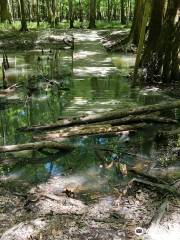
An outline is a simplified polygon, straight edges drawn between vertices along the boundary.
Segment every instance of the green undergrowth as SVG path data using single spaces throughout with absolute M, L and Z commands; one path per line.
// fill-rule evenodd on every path
M 127 25 L 121 25 L 120 21 L 110 21 L 112 22 L 104 21 L 96 21 L 96 28 L 99 29 L 122 29 L 127 28 Z M 17 31 L 19 30 L 21 26 L 20 21 L 17 21 L 12 24 L 6 23 L 0 23 L 0 31 Z M 47 29 L 52 28 L 52 26 L 46 22 L 40 22 L 39 26 L 38 27 L 36 22 L 28 22 L 28 29 L 31 30 L 36 30 Z M 60 29 L 68 29 L 69 27 L 69 22 L 65 21 L 62 21 L 55 26 L 55 28 Z M 81 28 L 81 24 L 79 21 L 75 21 L 74 23 L 74 27 L 77 28 Z M 88 22 L 86 21 L 84 21 L 82 25 L 82 28 L 87 29 L 88 27 Z M 129 27 L 131 25 L 129 24 L 128 24 Z

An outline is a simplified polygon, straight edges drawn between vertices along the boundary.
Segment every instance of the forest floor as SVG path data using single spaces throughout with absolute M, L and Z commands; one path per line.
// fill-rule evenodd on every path
M 87 202 L 83 199 L 84 186 L 71 177 L 70 178 L 56 177 L 50 179 L 47 183 L 41 184 L 30 190 L 26 196 L 21 196 L 21 194 L 13 193 L 1 187 L 0 204 L 1 208 L 0 217 L 1 222 L 0 226 L 0 230 L 3 234 L 0 240 L 9 240 L 48 239 L 46 240 L 57 239 L 120 239 L 124 240 L 129 239 L 159 239 L 163 240 L 167 239 L 179 239 L 180 216 L 179 201 L 178 199 L 159 193 L 154 189 L 150 189 L 138 184 L 133 184 L 126 193 L 122 193 L 125 188 L 120 187 L 116 187 L 114 195 L 106 196 L 100 196 L 93 192 L 91 196 L 92 200 Z
M 1 179 L 0 190 L 0 234 L 2 234 L 1 240 L 35 240 L 82 239 L 126 240 L 130 239 L 163 240 L 168 239 L 176 240 L 180 239 L 180 216 L 179 199 L 161 192 L 154 188 L 145 186 L 134 182 L 125 186 L 113 186 L 113 194 L 109 195 L 100 195 L 95 191 L 88 193 L 86 192 L 87 182 L 84 178 L 79 178 L 75 175 L 68 175 L 64 176 L 58 176 L 52 177 L 45 183 L 41 183 L 25 192 L 14 190 L 9 190 L 7 182 Z M 82 66 L 74 69 L 74 74 L 78 77 L 84 76 L 85 72 L 89 74 L 89 65 L 93 66 L 92 76 L 101 76 L 114 69 L 111 60 L 105 52 L 105 50 L 100 42 L 103 39 L 98 35 L 96 31 L 86 31 L 83 33 L 77 31 L 74 35 L 77 48 L 82 48 L 81 54 L 75 56 L 75 58 L 82 58 Z M 91 61 L 91 55 L 88 56 L 88 61 L 84 61 L 84 54 L 86 57 L 91 48 L 93 53 L 97 55 L 97 62 Z M 37 36 L 33 37 L 32 45 L 34 46 L 34 38 L 37 42 L 41 39 L 46 39 L 47 33 L 43 32 L 38 40 Z M 86 194 L 91 195 L 90 201 L 87 201 Z M 5 44 L 5 40 L 2 40 L 1 46 Z M 15 41 L 11 38 L 12 46 Z M 98 48 L 94 53 L 94 46 Z M 57 32 L 53 34 L 58 36 L 59 32 Z M 24 44 L 29 46 L 28 41 Z M 105 54 L 106 58 L 102 59 Z M 103 182 L 105 185 L 105 178 Z

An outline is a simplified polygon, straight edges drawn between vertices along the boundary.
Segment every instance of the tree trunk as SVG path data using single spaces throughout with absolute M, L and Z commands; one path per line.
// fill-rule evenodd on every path
M 137 46 L 138 45 L 141 31 L 141 26 L 143 17 L 144 1 L 145 0 L 135 0 L 134 15 L 132 23 L 132 25 L 130 33 L 128 37 L 128 39 L 126 39 L 126 42 L 131 42 Z
M 178 10 L 180 7 L 180 1 L 178 0 L 168 0 L 168 4 L 166 13 L 165 17 L 160 34 L 157 45 L 151 50 L 151 54 L 148 56 L 150 60 L 148 65 L 147 68 L 147 75 L 146 79 L 151 82 L 154 80 L 159 81 L 159 80 L 167 83 L 174 81 L 179 80 L 178 54 L 179 53 L 180 41 L 180 22 L 177 18 Z
M 80 27 L 83 28 L 83 7 L 82 2 L 83 1 L 79 0 L 79 19 L 81 24 Z
M 69 14 L 70 28 L 74 28 L 74 16 L 73 5 L 73 1 L 71 0 L 67 1 L 69 2 Z
M 20 31 L 24 31 L 22 32 L 28 31 L 26 20 L 25 8 L 24 4 L 24 0 L 19 0 L 20 5 L 21 17 L 21 27 Z
M 4 21 L 8 20 L 9 16 L 8 8 L 8 4 L 7 0 L 1 0 L 0 3 L 0 16 L 1 22 L 6 22 Z
M 160 34 L 162 26 L 163 20 L 164 15 L 165 7 L 166 0 L 153 0 L 152 3 L 152 9 L 150 22 L 149 26 L 149 30 L 147 43 L 145 49 L 144 54 L 142 58 L 143 65 L 146 65 L 149 61 L 154 49 L 156 48 Z
M 89 28 L 91 29 L 96 28 L 96 0 L 89 0 L 89 16 L 90 14 L 89 21 Z
M 52 22 L 52 11 L 51 7 L 50 0 L 46 0 L 47 9 L 48 23 L 51 24 Z
M 39 0 L 37 0 L 36 4 L 37 12 L 36 10 L 37 18 L 37 26 L 38 28 L 40 24 L 40 20 L 39 13 L 40 15 L 39 10 Z
M 121 0 L 121 24 L 125 25 L 126 23 L 125 9 L 125 1 L 123 0 Z
M 10 0 L 7 0 L 8 6 L 8 17 L 10 24 L 13 22 L 14 22 L 12 10 L 12 7 L 10 3 Z
M 108 22 L 112 21 L 111 20 L 112 10 L 112 5 L 111 0 L 108 0 L 107 3 L 107 12 Z
M 134 79 L 138 78 L 137 77 L 139 65 L 141 60 L 141 56 L 143 49 L 145 37 L 147 23 L 149 18 L 151 6 L 151 0 L 146 0 L 145 3 L 144 12 L 142 22 L 140 37 L 138 45 L 138 47 L 136 59 L 134 70 Z
M 56 23 L 56 0 L 52 0 L 52 21 L 51 26 L 54 27 L 55 27 Z

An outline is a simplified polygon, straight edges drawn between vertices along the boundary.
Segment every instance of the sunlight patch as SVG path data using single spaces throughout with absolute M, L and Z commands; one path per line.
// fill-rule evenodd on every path
M 88 100 L 84 99 L 81 97 L 75 97 L 73 101 L 72 102 L 76 105 L 83 105 L 88 103 Z
M 91 75 L 96 76 L 106 76 L 111 73 L 115 70 L 117 69 L 114 67 L 83 67 L 85 68 L 80 68 L 74 69 L 74 74 L 81 77 L 83 76 L 87 76 Z
M 91 33 L 90 31 L 88 35 L 88 32 L 84 33 L 76 33 L 74 34 L 75 38 L 79 41 L 96 41 L 101 39 L 97 34 L 97 32 L 95 31 L 91 31 Z
M 180 225 L 174 223 L 173 226 L 168 226 L 167 228 L 162 226 L 154 226 L 154 225 L 150 228 L 148 232 L 148 236 L 150 236 L 152 240 L 180 240 Z
M 99 52 L 87 51 L 81 51 L 74 53 L 74 59 L 79 60 L 77 59 L 81 59 L 88 58 L 90 56 L 92 56 L 100 54 Z

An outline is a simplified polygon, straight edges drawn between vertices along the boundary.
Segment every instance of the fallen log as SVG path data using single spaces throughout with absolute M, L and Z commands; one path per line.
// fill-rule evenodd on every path
M 112 166 L 114 165 L 118 174 L 120 171 L 123 175 L 124 173 L 122 170 L 122 169 L 124 165 L 126 176 L 128 172 L 132 172 L 132 173 L 143 177 L 160 183 L 167 181 L 167 180 L 170 181 L 174 180 L 179 179 L 180 175 L 180 167 L 178 166 L 172 166 L 164 168 L 156 167 L 151 167 L 152 165 L 152 161 L 147 159 L 144 159 L 144 161 L 136 161 L 134 164 L 134 165 L 121 160 L 121 162 L 117 161 L 114 161 L 114 163 Z
M 104 123 L 108 123 L 112 125 L 113 126 L 114 126 L 122 124 L 139 123 L 160 123 L 171 124 L 175 124 L 179 122 L 177 120 L 163 117 L 149 115 L 145 116 L 147 115 L 143 115 L 133 116 L 132 115 L 124 118 L 122 118 L 113 120 L 106 122 L 102 122 Z
M 169 131 L 161 131 L 157 134 L 160 136 L 172 136 L 179 135 L 180 133 L 180 128 L 176 128 L 176 129 Z
M 38 142 L 22 144 L 14 145 L 0 146 L 0 153 L 11 152 L 15 152 L 27 150 L 39 150 L 45 148 L 60 150 L 65 151 L 70 151 L 74 149 L 75 147 L 76 146 L 64 144 L 53 141 L 41 141 L 43 142 Z
M 132 167 L 128 167 L 128 171 L 132 172 L 138 175 L 151 179 L 156 179 L 157 181 L 164 180 L 172 180 L 179 179 L 180 175 L 180 167 L 176 166 L 177 167 L 160 168 L 152 168 L 148 170 L 147 171 L 143 165 L 139 163 L 139 166 L 138 164 Z
M 180 106 L 180 100 L 176 100 L 178 101 L 170 102 L 165 102 L 157 104 L 139 107 L 132 109 L 128 111 L 113 111 L 115 110 L 106 113 L 93 115 L 85 116 L 75 119 L 65 119 L 54 124 L 46 125 L 38 125 L 30 127 L 23 127 L 17 130 L 26 131 L 35 131 L 52 130 L 79 125 L 94 123 L 98 123 L 122 118 L 129 116 L 135 115 L 148 114 L 154 112 L 165 110 L 169 110 L 175 108 L 179 108 Z
M 150 181 L 137 178 L 132 179 L 132 182 L 136 182 L 142 184 L 158 189 L 166 193 L 169 193 L 175 196 L 180 197 L 180 191 L 179 191 L 174 187 L 167 184 L 165 184 L 155 183 Z
M 0 94 L 4 94 L 4 95 L 14 92 L 18 87 L 19 89 L 20 85 L 14 84 L 13 85 L 3 90 L 0 90 Z
M 35 140 L 47 140 L 49 141 L 61 138 L 71 137 L 87 135 L 97 135 L 104 134 L 119 133 L 125 131 L 134 131 L 134 130 L 142 128 L 146 126 L 145 124 L 141 123 L 142 124 L 131 125 L 113 126 L 107 124 L 105 125 L 98 125 L 80 126 L 63 129 L 53 132 L 34 137 Z

